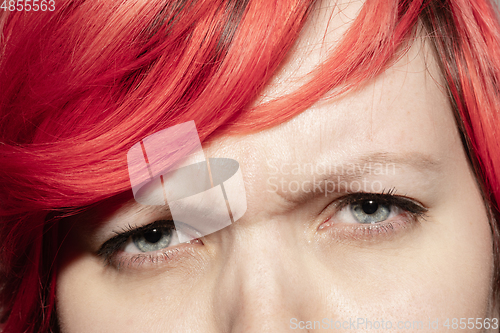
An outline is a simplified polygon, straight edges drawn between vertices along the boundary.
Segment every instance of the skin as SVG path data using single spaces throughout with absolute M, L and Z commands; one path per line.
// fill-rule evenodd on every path
M 58 276 L 57 307 L 62 332 L 285 332 L 307 327 L 307 321 L 334 322 L 367 320 L 397 327 L 398 322 L 423 322 L 420 331 L 445 332 L 447 318 L 451 329 L 452 318 L 495 318 L 490 311 L 492 264 L 492 240 L 486 210 L 472 170 L 468 163 L 434 57 L 425 41 L 417 38 L 408 53 L 382 75 L 339 99 L 323 100 L 285 124 L 244 137 L 222 137 L 203 147 L 207 156 L 233 158 L 239 162 L 244 178 L 248 209 L 243 217 L 235 223 L 198 241 L 167 248 L 170 260 L 144 261 L 139 265 L 124 261 L 120 267 L 105 264 L 95 253 L 103 243 L 128 225 L 141 226 L 170 216 L 163 210 L 143 209 L 126 193 L 124 203 L 116 206 L 103 205 L 67 224 L 70 232 L 63 246 L 61 264 Z M 384 224 L 394 226 L 392 233 L 374 224 L 370 232 L 360 232 L 350 210 L 339 205 L 350 191 L 317 192 L 315 196 L 296 190 L 298 183 L 307 190 L 312 181 L 326 179 L 324 174 L 292 169 L 311 164 L 315 166 L 338 166 L 332 181 L 345 180 L 349 186 L 358 182 L 365 192 L 388 192 L 411 199 L 428 209 L 424 217 L 412 218 L 397 208 Z M 298 44 L 259 102 L 279 95 L 321 61 L 359 9 L 359 1 L 338 7 L 318 9 L 315 20 L 305 27 Z M 355 327 L 344 324 L 342 331 L 376 331 L 365 324 Z M 354 177 L 346 171 L 353 165 L 359 168 Z M 317 326 L 309 332 L 325 331 Z M 89 219 L 101 221 L 90 226 Z

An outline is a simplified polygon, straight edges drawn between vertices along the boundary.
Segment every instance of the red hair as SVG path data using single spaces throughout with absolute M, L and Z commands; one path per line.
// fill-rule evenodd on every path
M 308 82 L 295 92 L 255 107 L 253 103 L 279 67 L 294 44 L 314 4 L 314 0 L 259 1 L 255 0 L 99 1 L 59 0 L 54 12 L 0 12 L 0 188 L 7 189 L 0 193 L 1 282 L 0 297 L 1 322 L 5 323 L 4 332 L 46 332 L 56 327 L 55 304 L 56 257 L 58 244 L 57 221 L 72 208 L 86 207 L 130 189 L 125 155 L 130 147 L 148 135 L 179 123 L 194 120 L 202 142 L 226 134 L 245 134 L 274 126 L 292 118 L 332 91 L 338 96 L 377 76 L 405 51 L 421 26 L 436 50 L 463 140 L 490 211 L 496 261 L 494 287 L 499 286 L 498 205 L 500 201 L 500 149 L 495 126 L 499 123 L 500 29 L 495 10 L 489 0 L 403 0 L 383 1 L 367 0 L 358 16 L 328 59 L 310 74 Z

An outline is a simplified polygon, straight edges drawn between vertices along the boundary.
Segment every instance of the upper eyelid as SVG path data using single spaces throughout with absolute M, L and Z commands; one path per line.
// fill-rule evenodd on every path
M 116 236 L 110 239 L 111 240 L 120 237 L 124 237 L 128 238 L 134 234 L 143 232 L 148 231 L 155 228 L 161 228 L 170 227 L 175 228 L 174 223 L 172 220 L 157 220 L 153 222 L 146 225 L 137 227 L 133 227 L 129 224 L 126 229 L 122 232 L 115 232 Z
M 373 199 L 385 201 L 389 204 L 399 206 L 404 209 L 411 205 L 422 214 L 427 212 L 429 210 L 426 206 L 414 199 L 409 198 L 405 196 L 395 195 L 393 190 L 390 190 L 386 193 L 373 193 L 361 192 L 348 194 L 338 199 L 336 205 L 337 211 L 355 202 Z

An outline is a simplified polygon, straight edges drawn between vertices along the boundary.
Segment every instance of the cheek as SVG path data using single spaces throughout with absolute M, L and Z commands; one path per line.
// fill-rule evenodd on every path
M 70 263 L 65 264 L 59 271 L 57 283 L 57 308 L 58 316 L 62 331 L 65 333 L 103 331 L 103 332 L 112 331 L 124 326 L 129 325 L 132 317 L 130 311 L 121 311 L 119 306 L 106 288 L 101 282 L 101 277 L 94 273 L 96 270 L 94 265 L 88 263 L 92 260 L 80 257 L 75 259 Z
M 202 291 L 203 284 L 196 277 L 191 279 L 192 274 L 180 273 L 174 276 L 166 271 L 133 276 L 123 272 L 118 272 L 113 268 L 106 268 L 101 261 L 88 255 L 73 258 L 70 263 L 66 263 L 61 267 L 57 283 L 57 311 L 62 333 L 91 332 L 146 332 L 169 331 L 174 328 L 187 332 L 191 329 L 209 321 L 206 314 L 202 310 L 208 307 L 196 301 Z
M 481 305 L 491 300 L 491 291 L 493 271 L 493 244 L 492 233 L 485 206 L 479 189 L 472 172 L 466 163 L 465 155 L 461 160 L 455 163 L 455 169 L 449 172 L 454 181 L 449 181 L 448 196 L 435 212 L 437 221 L 434 231 L 437 250 L 443 253 L 440 257 L 440 265 L 446 273 L 446 278 L 450 280 L 450 291 L 453 292 L 453 286 L 456 286 L 454 299 L 457 303 L 456 307 L 470 310 L 481 309 Z M 473 312 L 484 317 L 484 313 Z
M 412 242 L 407 249 L 399 248 L 385 249 L 377 254 L 351 249 L 348 255 L 341 255 L 335 260 L 318 262 L 315 285 L 321 286 L 322 294 L 327 296 L 324 300 L 321 313 L 328 318 L 344 319 L 349 318 L 364 318 L 370 320 L 378 320 L 411 322 L 418 321 L 428 325 L 429 318 L 443 323 L 447 318 L 488 318 L 488 302 L 490 298 L 491 274 L 491 259 L 490 248 L 475 248 L 476 251 L 464 250 L 466 246 L 457 239 L 457 242 L 445 242 L 438 246 L 433 241 Z M 446 330 L 441 326 L 438 332 Z
M 456 177 L 457 181 L 452 184 L 449 192 L 451 193 L 446 204 L 436 211 L 436 218 L 439 217 L 439 222 L 435 226 L 436 253 L 429 252 L 430 259 L 436 256 L 434 269 L 440 269 L 443 273 L 442 283 L 448 282 L 449 293 L 454 293 L 453 302 L 447 304 L 457 313 L 470 316 L 475 313 L 480 319 L 486 316 L 487 305 L 491 298 L 491 291 L 493 271 L 493 247 L 492 234 L 485 207 L 478 189 L 471 174 L 463 172 L 461 177 Z

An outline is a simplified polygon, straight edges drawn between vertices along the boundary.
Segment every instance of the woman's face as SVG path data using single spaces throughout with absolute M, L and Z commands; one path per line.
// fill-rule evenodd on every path
M 379 77 L 340 99 L 322 101 L 292 120 L 277 127 L 241 137 L 222 137 L 203 148 L 207 156 L 237 159 L 243 174 L 248 207 L 244 216 L 235 223 L 196 242 L 170 246 L 149 255 L 154 259 L 137 259 L 138 242 L 130 241 L 118 254 L 121 265 L 108 264 L 96 253 L 104 242 L 131 226 L 138 227 L 170 218 L 168 211 L 141 206 L 132 199 L 115 208 L 105 205 L 76 220 L 63 247 L 63 257 L 58 277 L 57 308 L 62 332 L 284 332 L 301 328 L 311 331 L 367 331 L 390 328 L 411 331 L 447 331 L 462 318 L 472 318 L 477 329 L 476 318 L 492 317 L 488 310 L 492 280 L 492 238 L 485 207 L 472 171 L 469 166 L 435 60 L 427 45 L 417 39 L 407 55 Z M 306 29 L 292 55 L 266 91 L 267 99 L 283 92 L 324 58 L 326 49 L 334 44 L 358 9 L 358 1 L 345 7 L 320 10 Z M 336 12 L 328 26 L 331 10 Z M 140 235 L 133 239 L 148 240 Z M 90 218 L 100 223 L 88 223 Z

